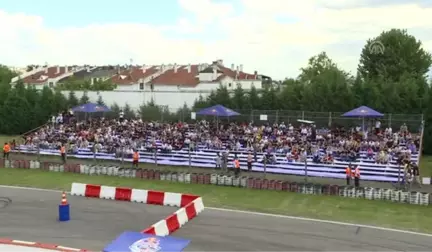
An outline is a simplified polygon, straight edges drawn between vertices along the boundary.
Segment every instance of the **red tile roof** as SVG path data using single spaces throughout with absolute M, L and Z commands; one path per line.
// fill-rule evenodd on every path
M 171 85 L 191 86 L 193 87 L 199 84 L 198 73 L 198 65 L 191 65 L 191 70 L 192 71 L 188 72 L 188 66 L 178 66 L 177 72 L 176 72 L 172 69 L 166 71 L 162 74 L 153 80 L 152 83 L 156 85 L 158 84 Z
M 132 67 L 131 69 L 122 71 L 121 73 L 114 75 L 111 79 L 115 84 L 120 85 L 128 85 L 137 84 L 140 79 L 148 77 L 154 74 L 159 70 L 157 66 L 153 66 L 149 68 L 147 68 L 144 72 L 142 67 Z
M 191 65 L 191 70 L 189 74 L 188 70 L 188 66 L 181 66 L 180 65 L 176 73 L 173 69 L 168 70 L 153 80 L 152 83 L 156 85 L 160 84 L 167 85 L 171 85 L 190 86 L 194 87 L 200 83 L 198 76 L 199 74 L 198 69 L 198 65 Z M 236 75 L 238 80 L 252 80 L 257 78 L 255 74 L 250 74 L 243 72 L 239 71 L 238 76 L 236 70 L 232 70 L 223 66 L 219 65 L 217 66 L 222 74 L 213 82 L 218 82 L 224 78 L 229 77 L 236 80 Z
M 72 71 L 72 67 L 62 67 L 52 66 L 54 67 L 49 67 L 47 70 L 49 71 L 42 70 L 32 75 L 28 76 L 23 79 L 23 82 L 26 83 L 37 84 L 44 83 L 50 78 L 55 78 L 60 76 L 66 73 L 66 68 L 68 68 L 68 71 Z
M 233 79 L 236 79 L 236 74 L 238 80 L 252 80 L 257 78 L 257 75 L 255 74 L 251 74 L 240 71 L 239 71 L 237 76 L 237 71 L 223 66 L 219 66 L 219 68 L 223 73 L 222 75 L 218 77 L 217 82 L 225 77 L 229 77 Z

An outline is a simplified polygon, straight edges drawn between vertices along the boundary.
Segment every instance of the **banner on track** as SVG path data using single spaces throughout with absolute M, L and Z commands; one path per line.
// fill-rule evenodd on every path
M 126 231 L 119 236 L 113 241 L 103 249 L 103 252 L 179 252 L 186 248 L 190 241 L 184 239 L 167 236 L 163 237 L 136 232 Z

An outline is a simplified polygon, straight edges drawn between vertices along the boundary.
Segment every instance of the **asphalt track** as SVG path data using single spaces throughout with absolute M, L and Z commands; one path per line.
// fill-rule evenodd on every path
M 335 251 L 432 251 L 432 236 L 425 236 L 360 227 L 308 221 L 220 210 L 206 209 L 201 215 L 194 219 L 173 235 L 175 236 L 190 239 L 191 243 L 185 251 Z M 34 191 L 26 189 L 16 189 L 0 187 L 0 197 L 10 198 L 12 202 L 0 209 L 0 237 L 48 243 L 55 243 L 65 246 L 83 248 L 100 251 L 103 247 L 124 230 L 139 231 L 162 218 L 173 212 L 174 208 L 147 205 L 135 203 L 112 201 L 69 196 L 72 221 L 68 223 L 60 223 L 56 221 L 57 213 L 57 206 L 60 200 L 60 193 L 49 191 Z

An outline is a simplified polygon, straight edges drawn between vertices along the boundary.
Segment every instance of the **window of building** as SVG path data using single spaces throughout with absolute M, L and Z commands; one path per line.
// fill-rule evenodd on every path
M 139 85 L 139 89 L 142 90 L 144 90 L 144 83 L 141 82 Z
M 54 83 L 53 82 L 49 82 L 49 87 L 52 88 L 54 87 Z

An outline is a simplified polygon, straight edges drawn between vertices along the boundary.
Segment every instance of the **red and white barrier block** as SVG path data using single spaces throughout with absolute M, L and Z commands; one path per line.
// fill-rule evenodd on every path
M 38 248 L 48 250 L 58 251 L 65 252 L 88 252 L 88 250 L 71 248 L 53 244 L 46 244 L 34 242 L 23 241 L 19 240 L 5 239 L 0 238 L 0 244 L 3 244 L 15 246 L 22 246 L 27 247 Z
M 174 232 L 196 216 L 204 210 L 204 205 L 201 197 L 195 195 L 165 192 L 158 191 L 106 186 L 86 184 L 74 183 L 72 185 L 71 195 L 90 197 L 96 198 L 116 200 L 168 206 L 180 207 L 180 209 L 164 219 L 154 224 L 141 232 L 161 236 L 166 236 Z

